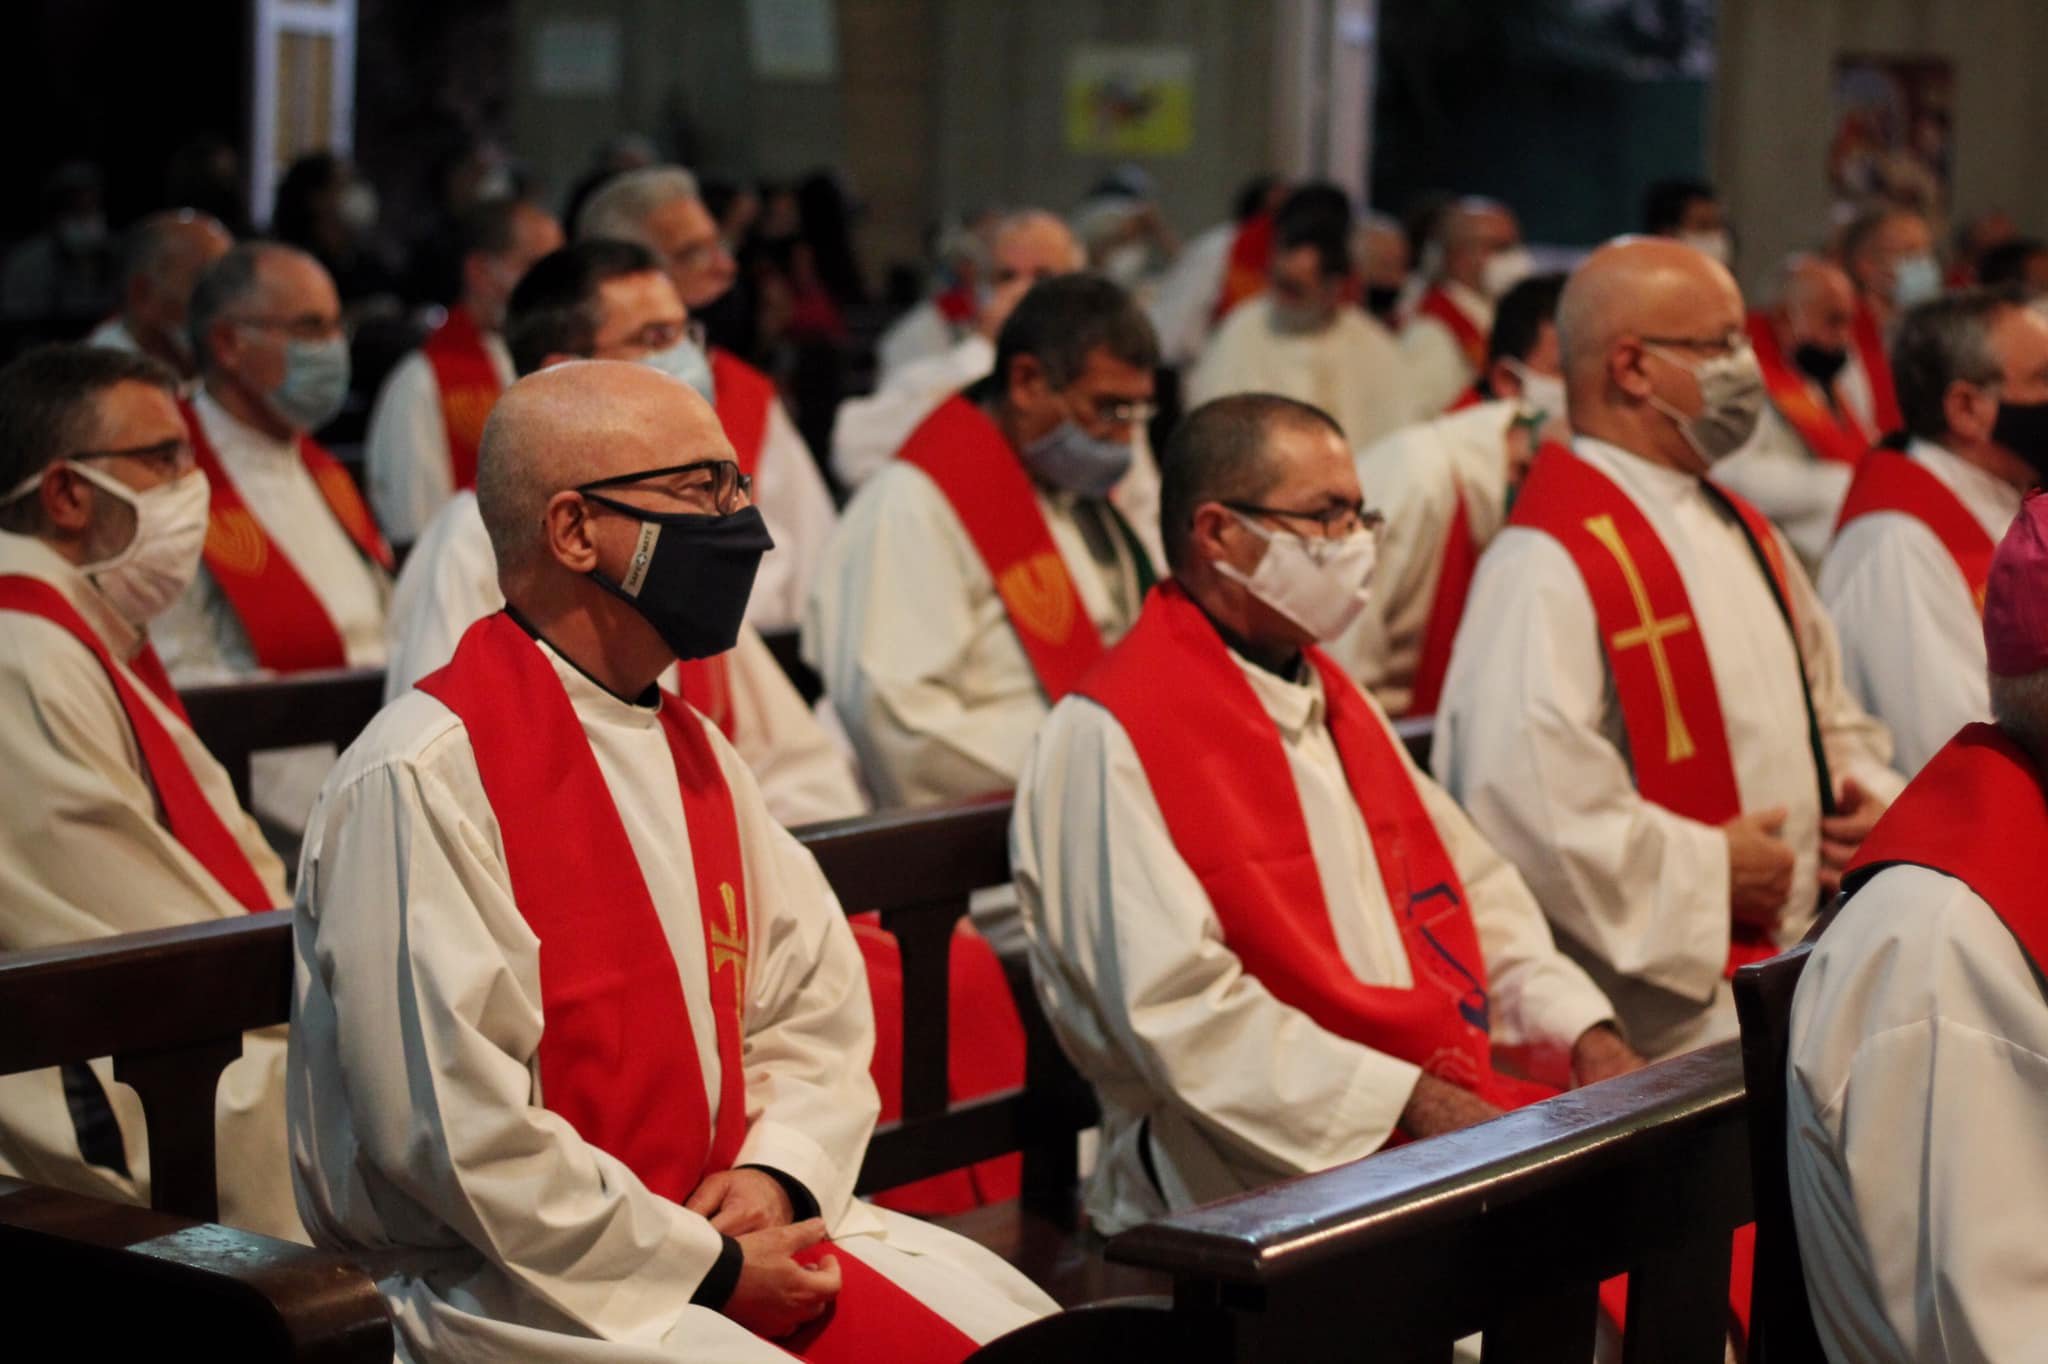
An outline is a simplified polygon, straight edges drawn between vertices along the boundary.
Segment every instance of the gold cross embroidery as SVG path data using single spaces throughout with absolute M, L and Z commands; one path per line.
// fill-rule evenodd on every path
M 1667 741 L 1666 762 L 1674 764 L 1690 759 L 1697 750 L 1684 720 L 1664 643 L 1666 638 L 1694 628 L 1690 615 L 1685 613 L 1661 619 L 1655 617 L 1641 576 L 1610 515 L 1603 514 L 1584 520 L 1584 526 L 1614 557 L 1625 579 L 1638 614 L 1639 624 L 1611 635 L 1610 644 L 1617 653 L 1636 647 L 1647 647 L 1664 707 Z
M 708 936 L 711 946 L 710 970 L 713 975 L 728 963 L 734 967 L 735 1001 L 736 1012 L 743 1018 L 745 970 L 748 953 L 739 923 L 735 891 L 730 882 L 720 882 L 719 893 L 725 911 L 726 927 L 722 930 L 714 923 Z

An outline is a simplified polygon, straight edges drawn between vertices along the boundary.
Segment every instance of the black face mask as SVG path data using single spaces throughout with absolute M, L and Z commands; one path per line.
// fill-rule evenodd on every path
M 1992 440 L 2023 460 L 2043 479 L 2048 479 L 2048 401 L 2025 404 L 2002 400 L 1991 434 Z
M 1824 388 L 1831 385 L 1848 360 L 1846 350 L 1823 347 L 1812 343 L 1801 343 L 1795 347 L 1792 359 L 1797 369 Z
M 775 545 L 757 509 L 751 506 L 726 516 L 654 512 L 587 491 L 585 497 L 642 522 L 641 533 L 624 579 L 616 582 L 594 569 L 589 575 L 601 586 L 627 602 L 650 624 L 681 661 L 724 653 L 735 645 L 761 557 Z
M 1392 319 L 1401 291 L 1399 286 L 1368 286 L 1365 292 L 1366 298 L 1366 309 L 1372 316 L 1384 322 Z

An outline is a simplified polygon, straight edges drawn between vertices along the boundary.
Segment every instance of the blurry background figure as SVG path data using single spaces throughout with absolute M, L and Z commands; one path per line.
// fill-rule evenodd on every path
M 197 364 L 187 326 L 187 306 L 200 275 L 231 248 L 233 240 L 217 219 L 188 208 L 150 214 L 128 230 L 122 246 L 121 311 L 94 330 L 86 339 L 92 345 L 144 353 L 171 367 L 187 385 L 197 376 Z
M 2048 243 L 2033 237 L 2015 237 L 1988 249 L 1978 259 L 1976 274 L 1978 283 L 1987 288 L 2018 288 L 2031 301 L 2048 296 Z
M 1504 205 L 1490 199 L 1467 197 L 1453 202 L 1438 219 L 1425 269 L 1427 283 L 1400 333 L 1413 409 L 1419 416 L 1443 412 L 1473 382 L 1483 368 L 1495 302 L 1534 270 L 1515 215 Z
M 1002 215 L 993 208 L 986 208 L 959 222 L 940 226 L 933 253 L 936 269 L 926 296 L 883 331 L 876 345 L 877 387 L 883 386 L 907 365 L 944 353 L 973 329 L 983 291 L 991 286 L 993 237 Z
M 1674 238 L 1694 247 L 1719 263 L 1733 268 L 1734 240 L 1723 205 L 1711 184 L 1698 179 L 1670 179 L 1654 183 L 1645 194 L 1642 227 L 1647 234 Z
M 352 322 L 368 315 L 395 315 L 400 308 L 396 276 L 377 238 L 378 198 L 375 189 L 357 174 L 351 162 L 330 152 L 315 152 L 294 160 L 279 184 L 267 233 L 276 240 L 308 252 L 327 270 L 342 301 L 345 321 Z
M 2020 229 L 2010 213 L 2002 208 L 1995 208 L 1985 213 L 1960 220 L 1954 229 L 1952 255 L 1945 281 L 1951 289 L 1992 283 L 1982 277 L 1982 263 L 1988 252 L 2020 238 Z
M 43 187 L 43 229 L 14 247 L 0 264 L 0 316 L 41 319 L 60 324 L 97 322 L 117 306 L 118 258 L 104 212 L 104 188 L 100 170 L 86 162 L 69 162 L 57 168 Z
M 215 218 L 236 238 L 248 236 L 252 227 L 248 215 L 241 156 L 234 144 L 219 136 L 205 135 L 186 142 L 170 156 L 165 172 L 163 203 L 174 206 L 185 206 Z
M 571 231 L 585 202 L 603 183 L 622 173 L 656 164 L 661 158 L 653 140 L 640 132 L 626 131 L 615 135 L 594 148 L 589 166 L 572 186 L 565 199 L 560 221 Z
M 446 307 L 455 302 L 462 292 L 465 249 L 463 221 L 481 203 L 519 198 L 528 189 L 505 149 L 489 138 L 468 141 L 443 158 L 434 177 L 435 204 L 427 228 L 412 238 L 402 284 L 408 304 Z
M 1376 320 L 1390 328 L 1397 324 L 1399 302 L 1409 279 L 1411 261 L 1407 235 L 1398 221 L 1383 213 L 1368 213 L 1361 217 L 1352 237 L 1353 267 L 1360 283 L 1362 307 Z
M 1152 177 L 1137 166 L 1123 166 L 1096 184 L 1079 204 L 1073 216 L 1073 228 L 1088 256 L 1089 268 L 1139 296 L 1143 304 L 1150 282 L 1176 259 L 1181 249 L 1179 240 L 1160 214 Z
M 1240 188 L 1233 202 L 1233 218 L 1208 228 L 1192 240 L 1157 281 L 1148 307 L 1161 342 L 1163 363 L 1171 370 L 1181 370 L 1197 359 L 1216 325 L 1239 303 L 1265 290 L 1274 216 L 1289 187 L 1277 176 L 1262 173 Z

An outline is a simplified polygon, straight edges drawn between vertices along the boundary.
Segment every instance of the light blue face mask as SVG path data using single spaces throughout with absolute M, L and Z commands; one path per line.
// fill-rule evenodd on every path
M 708 358 L 691 337 L 685 335 L 668 348 L 642 356 L 642 362 L 687 384 L 708 402 L 715 404 L 715 386 Z
M 1069 418 L 1047 434 L 1025 446 L 1021 452 L 1024 463 L 1040 480 L 1058 489 L 1088 497 L 1105 497 L 1128 472 L 1134 455 L 1131 443 L 1094 437 Z
M 347 396 L 351 375 L 349 348 L 345 339 L 337 335 L 320 341 L 292 340 L 285 343 L 285 374 L 279 386 L 268 395 L 268 404 L 278 418 L 299 432 L 313 432 L 326 425 L 339 412 Z
M 1894 263 L 1892 296 L 1895 306 L 1900 309 L 1909 309 L 1939 296 L 1942 291 L 1942 281 L 1939 269 L 1932 256 L 1921 254 L 1902 259 Z

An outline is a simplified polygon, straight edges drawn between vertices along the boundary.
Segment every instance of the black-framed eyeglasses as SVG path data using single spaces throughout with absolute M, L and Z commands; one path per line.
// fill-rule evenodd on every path
M 1720 336 L 1706 337 L 1682 337 L 1641 335 L 1637 339 L 1644 345 L 1733 354 L 1749 345 L 1748 334 L 1742 328 L 1736 328 Z
M 1225 501 L 1220 505 L 1243 514 L 1268 516 L 1320 525 L 1326 539 L 1348 535 L 1359 529 L 1378 531 L 1384 523 L 1384 513 L 1370 507 L 1361 499 L 1354 502 L 1343 502 L 1319 511 L 1308 511 L 1271 507 L 1243 502 Z
M 578 485 L 574 490 L 586 494 L 634 486 L 665 493 L 684 503 L 706 508 L 706 514 L 730 515 L 744 508 L 751 500 L 753 479 L 731 460 L 708 460 L 622 474 Z
M 281 333 L 294 341 L 322 341 L 345 334 L 343 323 L 339 318 L 327 318 L 309 315 L 293 318 L 276 318 L 252 316 L 228 318 L 234 325 L 247 326 Z
M 193 466 L 195 462 L 193 448 L 188 438 L 179 436 L 140 446 L 75 451 L 63 457 L 66 461 L 106 459 L 120 457 L 136 459 L 154 471 L 171 474 Z

